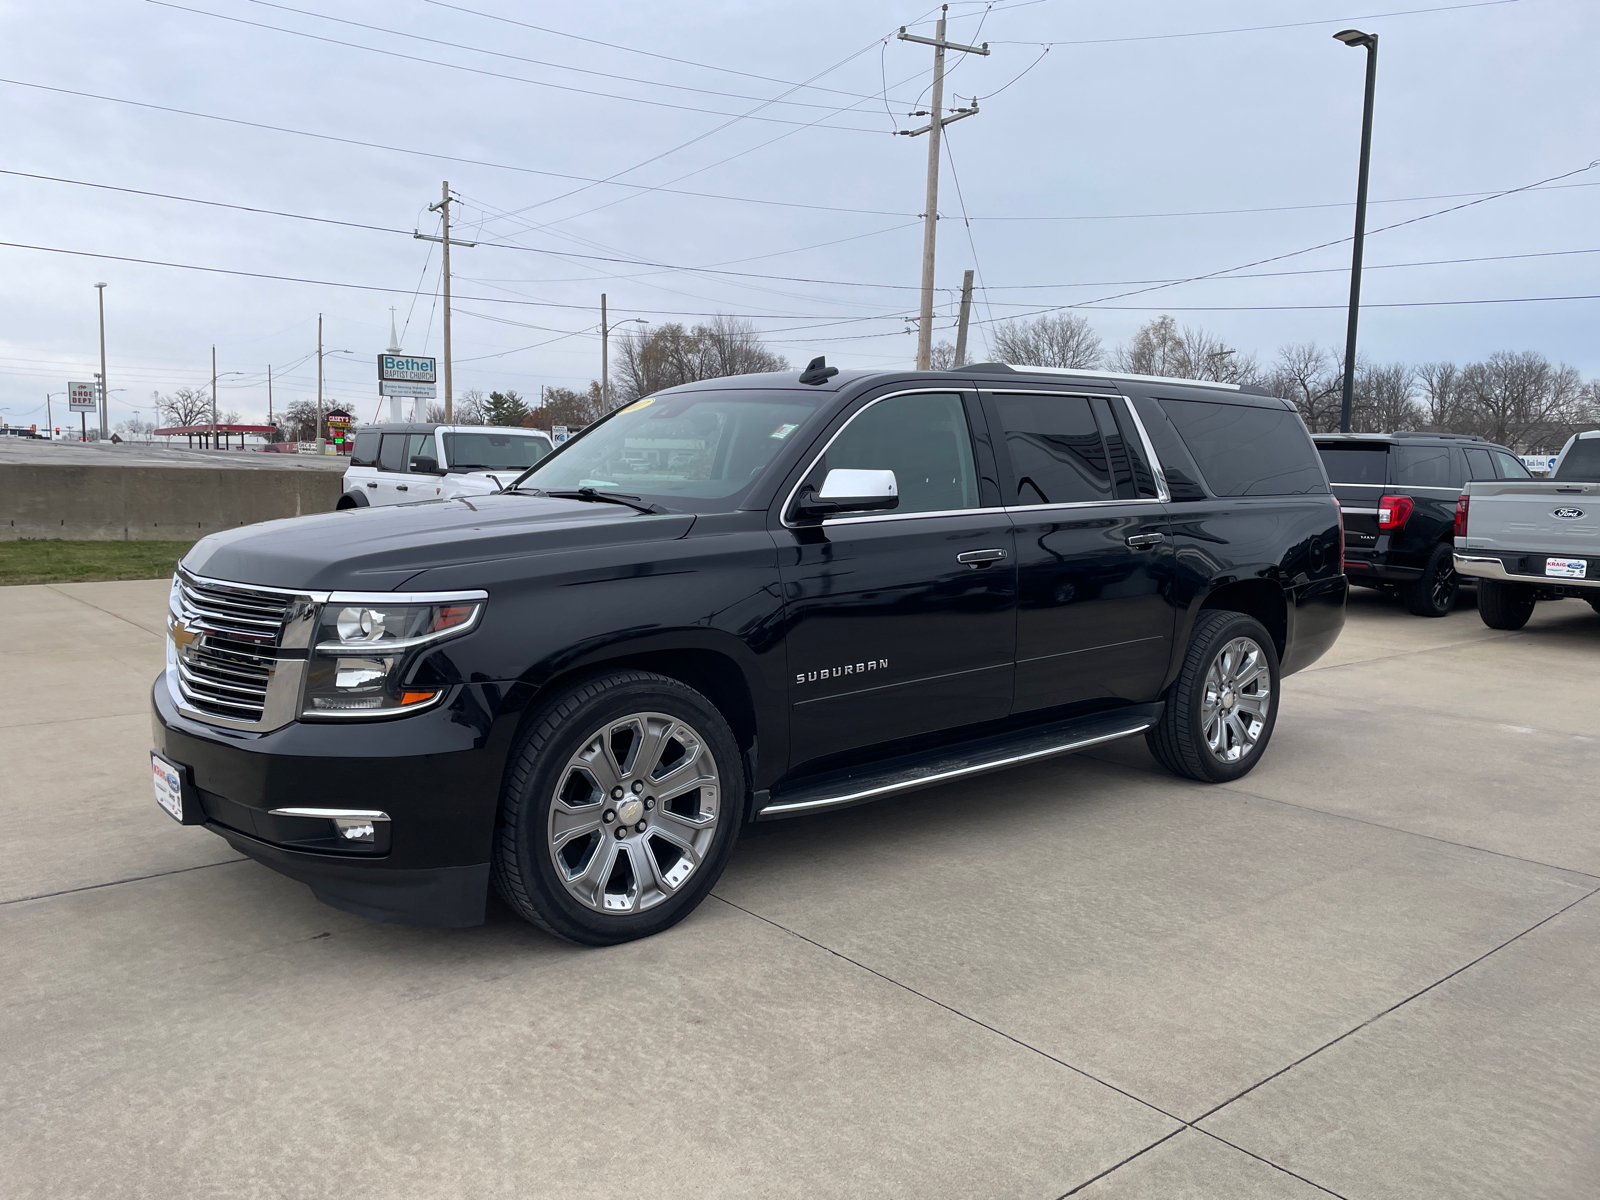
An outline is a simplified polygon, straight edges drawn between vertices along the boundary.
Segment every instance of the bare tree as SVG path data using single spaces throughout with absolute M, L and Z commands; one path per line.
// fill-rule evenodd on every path
M 1565 364 L 1554 365 L 1540 353 L 1500 351 L 1462 369 L 1460 386 L 1470 414 L 1471 431 L 1520 451 L 1559 443 L 1584 422 L 1588 413 L 1583 382 L 1577 369 Z
M 1112 357 L 1113 368 L 1130 373 L 1230 383 L 1252 383 L 1258 374 L 1254 357 L 1228 346 L 1219 338 L 1201 329 L 1178 326 L 1170 315 L 1162 315 L 1141 327 L 1129 343 L 1119 348 Z
M 1009 321 L 997 328 L 992 339 L 993 352 L 998 359 L 1007 363 L 1042 367 L 1095 369 L 1101 366 L 1105 356 L 1101 340 L 1083 316 L 1071 312 L 1041 316 L 1031 321 Z
M 283 441 L 309 441 L 317 439 L 318 407 L 313 401 L 302 400 L 293 402 L 275 419 Z
M 689 329 L 678 323 L 666 323 L 644 331 L 623 334 L 618 340 L 612 381 L 618 403 L 626 403 L 657 391 L 693 381 L 739 374 L 775 372 L 788 369 L 788 361 L 765 347 L 752 323 L 736 317 L 718 316 L 709 323 Z
M 1413 393 L 1414 373 L 1409 366 L 1399 363 L 1377 366 L 1358 360 L 1352 396 L 1352 432 L 1394 432 L 1414 429 L 1420 422 L 1421 413 Z
M 547 387 L 544 392 L 542 405 L 534 409 L 530 418 L 530 425 L 544 430 L 563 425 L 570 430 L 580 429 L 606 415 L 606 405 L 601 393 L 599 381 L 592 381 L 586 391 L 557 387 Z
M 162 418 L 169 427 L 193 426 L 211 423 L 211 399 L 209 393 L 202 389 L 181 387 L 166 395 L 156 392 L 151 394 Z
M 951 342 L 941 341 L 932 347 L 930 354 L 930 369 L 937 371 L 943 371 L 953 369 L 955 362 L 955 347 Z
M 1264 381 L 1272 393 L 1295 404 L 1308 428 L 1314 432 L 1337 431 L 1340 420 L 1342 373 L 1331 353 L 1308 341 L 1280 347 L 1277 362 Z
M 1442 361 L 1421 363 L 1415 370 L 1416 381 L 1421 387 L 1420 404 L 1423 424 L 1438 431 L 1454 431 L 1465 422 L 1467 405 L 1461 384 L 1461 370 L 1455 363 Z

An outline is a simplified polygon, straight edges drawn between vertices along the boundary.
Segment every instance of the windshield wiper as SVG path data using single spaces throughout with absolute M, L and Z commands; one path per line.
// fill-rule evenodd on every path
M 660 505 L 644 502 L 640 497 L 608 492 L 601 492 L 592 487 L 582 487 L 575 490 L 513 489 L 518 491 L 529 490 L 552 498 L 573 499 L 588 502 L 600 502 L 620 504 L 648 514 L 664 514 L 671 511 Z

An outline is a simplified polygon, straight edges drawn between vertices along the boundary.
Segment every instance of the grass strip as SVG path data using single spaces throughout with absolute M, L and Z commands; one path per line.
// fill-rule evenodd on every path
M 172 574 L 179 559 L 195 543 L 191 541 L 72 541 L 56 539 L 25 539 L 0 543 L 0 585 L 5 585 L 162 578 Z

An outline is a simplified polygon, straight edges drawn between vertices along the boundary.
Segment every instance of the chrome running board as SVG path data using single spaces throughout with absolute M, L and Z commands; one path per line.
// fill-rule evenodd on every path
M 1156 702 L 986 737 L 803 780 L 769 795 L 756 811 L 756 820 L 769 820 L 857 804 L 893 794 L 1076 751 L 1148 730 L 1159 720 L 1165 704 Z

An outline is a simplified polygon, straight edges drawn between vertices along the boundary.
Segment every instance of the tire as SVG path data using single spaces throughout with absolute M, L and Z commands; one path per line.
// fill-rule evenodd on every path
M 1203 782 L 1221 783 L 1236 780 L 1251 771 L 1264 753 L 1275 725 L 1280 693 L 1280 667 L 1274 643 L 1262 624 L 1244 613 L 1208 609 L 1197 618 L 1177 680 L 1169 687 L 1162 719 L 1146 733 L 1147 744 L 1158 761 L 1175 774 Z M 1241 681 L 1251 689 L 1244 697 L 1235 696 L 1231 709 L 1220 705 Z M 1260 668 L 1266 675 L 1264 693 L 1259 674 L 1252 681 L 1247 672 Z
M 1421 578 L 1403 590 L 1402 595 L 1408 609 L 1412 614 L 1425 617 L 1443 617 L 1452 611 L 1459 591 L 1460 579 L 1453 566 L 1453 546 L 1442 542 L 1435 547 L 1424 566 Z
M 726 719 L 704 696 L 679 681 L 644 671 L 622 670 L 582 678 L 536 711 L 511 756 L 504 781 L 490 873 L 498 892 L 521 916 L 551 933 L 584 945 L 612 945 L 662 932 L 691 912 L 716 883 L 735 845 L 746 795 L 744 764 Z
M 1478 586 L 1478 611 L 1485 625 L 1493 629 L 1513 631 L 1523 628 L 1532 615 L 1537 599 L 1536 593 L 1530 586 L 1489 579 L 1480 579 Z

